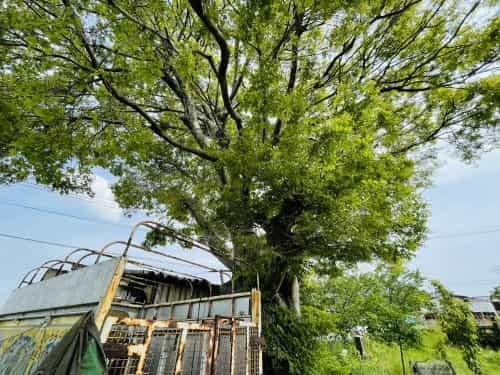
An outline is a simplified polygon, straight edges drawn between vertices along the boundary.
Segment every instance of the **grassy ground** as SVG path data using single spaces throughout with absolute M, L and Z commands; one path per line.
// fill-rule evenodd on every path
M 423 361 L 444 358 L 450 361 L 458 375 L 473 375 L 462 358 L 461 350 L 444 345 L 443 342 L 444 337 L 440 332 L 432 331 L 426 331 L 422 345 L 418 348 L 405 350 L 405 356 L 407 368 L 407 374 L 411 374 L 410 370 L 408 366 L 409 361 Z M 374 368 L 383 370 L 380 374 L 395 375 L 402 374 L 401 363 L 399 348 L 395 346 L 392 347 L 374 342 L 367 342 L 367 349 L 370 357 L 362 367 Z M 483 349 L 480 355 L 480 364 L 484 375 L 500 375 L 500 351 L 496 352 L 491 350 Z M 364 371 L 367 374 L 371 373 Z
M 359 360 L 353 348 L 349 348 L 347 354 L 343 345 L 333 344 L 322 353 L 321 357 L 325 359 L 329 357 L 325 352 L 330 351 L 331 363 L 324 361 L 313 375 L 402 375 L 400 354 L 398 346 L 390 346 L 369 340 L 365 344 L 368 354 L 368 360 Z M 442 333 L 435 331 L 425 331 L 422 345 L 418 348 L 405 350 L 406 374 L 410 375 L 409 361 L 424 361 L 442 359 L 446 359 L 450 361 L 458 375 L 473 375 L 464 362 L 460 350 L 445 345 Z M 480 352 L 480 362 L 483 375 L 500 375 L 500 352 L 484 349 Z M 343 355 L 338 355 L 343 351 Z

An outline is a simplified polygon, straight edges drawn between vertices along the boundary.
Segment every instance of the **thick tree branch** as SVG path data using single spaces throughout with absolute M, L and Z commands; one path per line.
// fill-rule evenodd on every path
M 154 119 L 140 106 L 132 100 L 126 97 L 119 92 L 111 82 L 111 81 L 101 74 L 98 74 L 108 92 L 117 100 L 135 111 L 150 125 L 150 129 L 158 136 L 169 144 L 183 151 L 196 155 L 203 159 L 213 162 L 219 160 L 214 156 L 210 155 L 200 149 L 196 149 L 182 144 L 165 134 L 159 125 L 159 123 Z M 90 62 L 93 68 L 97 70 L 99 67 L 99 63 L 92 46 L 87 39 L 85 34 L 81 26 L 81 22 L 75 12 L 72 10 L 74 20 L 77 34 L 85 50 L 87 51 Z M 65 0 L 65 5 L 70 6 Z
M 443 118 L 437 127 L 427 135 L 419 140 L 402 147 L 392 152 L 393 154 L 397 154 L 406 153 L 417 147 L 436 139 L 442 131 L 450 125 L 449 123 L 450 115 L 452 114 L 452 110 L 448 110 L 447 112 L 443 114 Z
M 286 94 L 290 94 L 293 90 L 295 86 L 297 78 L 299 58 L 299 45 L 300 39 L 302 35 L 306 30 L 302 23 L 304 18 L 304 13 L 295 13 L 293 27 L 290 28 L 291 31 L 295 32 L 296 38 L 292 44 L 292 57 L 291 64 L 287 86 Z M 272 139 L 272 144 L 275 145 L 280 142 L 279 141 L 282 127 L 283 123 L 280 117 L 276 122 L 273 130 Z M 279 49 L 275 56 L 273 51 L 273 55 L 274 59 L 277 55 Z M 287 42 L 283 39 L 283 43 Z
M 421 2 L 423 0 L 414 0 L 416 1 L 411 1 L 407 3 L 402 5 L 401 8 L 396 9 L 388 12 L 384 14 L 380 14 L 373 18 L 370 22 L 370 24 L 372 24 L 377 21 L 382 19 L 395 17 L 400 15 L 406 11 L 414 5 L 415 5 Z
M 341 51 L 336 55 L 332 59 L 325 70 L 320 80 L 314 84 L 314 90 L 325 86 L 330 81 L 332 77 L 331 72 L 336 63 L 346 54 L 352 49 L 356 41 L 356 37 L 354 37 L 344 43 Z
M 146 112 L 138 105 L 134 102 L 120 94 L 114 87 L 110 82 L 103 78 L 103 82 L 108 91 L 110 92 L 113 97 L 123 104 L 133 109 L 142 117 L 148 122 L 152 131 L 161 138 L 171 145 L 181 150 L 198 156 L 204 159 L 209 161 L 214 162 L 218 160 L 215 156 L 209 154 L 199 149 L 195 149 L 188 146 L 182 144 L 176 141 L 164 133 L 157 122 Z
M 217 71 L 217 76 L 221 90 L 221 95 L 223 100 L 224 106 L 233 120 L 234 120 L 238 130 L 240 133 L 243 127 L 243 122 L 241 118 L 234 108 L 232 104 L 229 92 L 227 80 L 227 72 L 229 63 L 230 55 L 229 47 L 226 41 L 218 27 L 213 22 L 204 11 L 202 0 L 188 0 L 191 6 L 197 15 L 218 44 L 220 52 L 220 59 Z
M 292 60 L 291 65 L 287 87 L 287 94 L 293 91 L 296 82 L 298 69 L 298 40 L 292 45 Z M 278 119 L 274 127 L 272 137 L 272 144 L 275 145 L 279 142 L 282 126 L 282 120 Z M 299 39 L 300 34 L 296 35 Z

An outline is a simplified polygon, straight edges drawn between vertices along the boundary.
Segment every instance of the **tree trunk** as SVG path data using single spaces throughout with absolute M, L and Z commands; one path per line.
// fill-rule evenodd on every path
M 291 292 L 290 299 L 290 306 L 297 316 L 301 315 L 300 294 L 300 287 L 298 279 L 296 275 L 295 274 L 292 278 Z
M 268 303 L 277 305 L 288 308 L 295 315 L 300 317 L 301 313 L 300 296 L 300 284 L 297 276 L 289 273 L 287 273 L 284 277 L 278 292 L 274 296 L 270 302 L 264 302 L 264 305 Z M 263 356 L 264 374 L 267 375 L 288 375 L 293 373 L 289 367 L 287 362 L 272 357 L 273 353 L 269 353 L 264 350 Z M 265 312 L 267 306 L 264 306 L 264 320 L 268 319 Z M 264 336 L 264 342 L 266 342 L 266 338 Z
M 400 354 L 401 358 L 402 370 L 403 375 L 406 375 L 406 371 L 404 355 L 402 343 L 403 342 L 399 341 Z
M 292 274 L 288 273 L 285 277 L 279 289 L 277 298 L 281 306 L 285 306 L 292 310 L 297 316 L 301 316 L 300 293 L 300 286 L 299 281 L 297 276 Z

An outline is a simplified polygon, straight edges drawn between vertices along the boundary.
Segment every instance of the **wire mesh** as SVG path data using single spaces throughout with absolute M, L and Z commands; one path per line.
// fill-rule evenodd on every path
M 108 360 L 109 375 L 123 375 L 134 374 L 140 369 L 144 375 L 175 375 L 176 364 L 180 364 L 180 375 L 203 375 L 209 373 L 215 375 L 259 375 L 260 363 L 260 346 L 259 329 L 255 327 L 231 327 L 231 325 L 223 325 L 217 329 L 218 336 L 213 337 L 213 331 L 203 328 L 194 329 L 178 328 L 155 328 L 151 333 L 151 339 L 146 343 L 148 327 L 135 325 L 115 324 L 112 328 L 104 347 Z M 140 345 L 147 344 L 145 361 L 143 369 L 138 368 L 138 356 L 128 356 L 128 349 L 130 345 Z M 213 354 L 212 349 L 217 347 L 213 372 L 208 368 L 210 359 Z M 187 336 L 183 342 L 183 334 Z M 217 340 L 217 346 L 213 340 Z
M 153 331 L 151 340 L 146 357 L 146 360 L 144 370 L 144 375 L 170 375 L 174 374 L 175 370 L 177 355 L 179 347 L 182 330 L 178 329 L 160 328 Z
M 108 369 L 108 375 L 135 375 L 137 370 L 139 358 L 135 356 L 128 358 L 114 358 L 108 359 L 107 365 Z
M 233 375 L 246 375 L 247 361 L 248 356 L 247 349 L 248 351 L 247 338 L 247 327 L 239 327 L 235 329 L 235 349 L 233 361 L 234 363 L 233 367 L 234 369 Z
M 249 343 L 249 375 L 259 375 L 260 371 L 260 350 L 261 352 L 260 343 L 260 335 L 258 327 L 249 327 L 249 334 L 250 336 L 248 341 Z
M 208 361 L 210 333 L 206 331 L 190 330 L 187 335 L 184 349 L 181 374 L 184 375 L 198 375 L 205 374 Z
M 113 324 L 107 339 L 106 343 L 121 344 L 144 344 L 148 328 L 144 326 L 138 326 L 122 324 Z
M 215 367 L 215 375 L 231 375 L 231 328 L 220 327 L 218 334 L 218 350 L 216 358 Z

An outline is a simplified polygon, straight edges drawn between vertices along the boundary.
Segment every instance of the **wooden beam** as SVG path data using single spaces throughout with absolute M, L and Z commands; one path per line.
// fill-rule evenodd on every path
M 186 343 L 188 332 L 188 328 L 183 328 L 185 329 L 182 329 L 181 337 L 178 349 L 176 363 L 174 375 L 182 375 L 183 359 L 184 351 Z
M 117 291 L 125 269 L 126 259 L 125 257 L 121 257 L 119 262 L 109 285 L 107 289 L 105 294 L 97 307 L 95 314 L 95 324 L 100 331 L 104 322 L 110 310 L 115 296 Z

